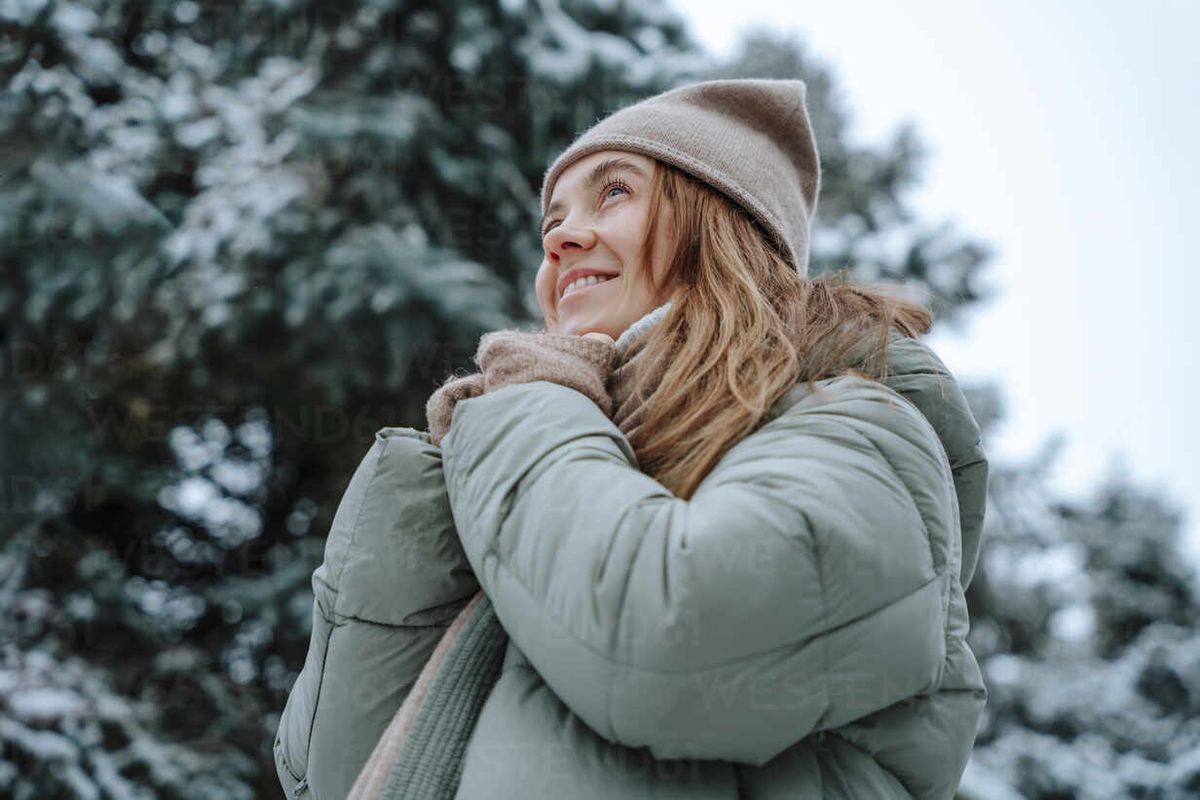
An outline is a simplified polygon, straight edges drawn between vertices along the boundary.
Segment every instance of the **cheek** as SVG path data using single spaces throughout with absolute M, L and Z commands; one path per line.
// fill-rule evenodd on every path
M 545 321 L 548 327 L 553 328 L 557 327 L 557 319 L 553 302 L 554 292 L 554 277 L 553 270 L 548 267 L 547 262 L 544 261 L 537 274 L 535 281 L 535 293 Z

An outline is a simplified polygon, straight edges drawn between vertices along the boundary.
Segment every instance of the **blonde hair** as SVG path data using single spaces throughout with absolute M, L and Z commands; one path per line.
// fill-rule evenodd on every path
M 649 198 L 650 210 L 642 253 L 643 276 L 659 304 L 675 298 L 666 316 L 655 327 L 640 358 L 668 366 L 644 404 L 645 417 L 630 441 L 643 471 L 686 500 L 729 448 L 754 429 L 775 401 L 800 380 L 808 383 L 850 372 L 880 382 L 887 376 L 889 334 L 893 327 L 912 338 L 929 330 L 934 319 L 929 309 L 898 294 L 896 285 L 856 283 L 847 269 L 813 279 L 800 277 L 749 216 L 721 193 L 666 163 L 656 160 Z M 665 202 L 672 209 L 677 235 L 669 265 L 657 283 L 649 266 L 651 250 Z

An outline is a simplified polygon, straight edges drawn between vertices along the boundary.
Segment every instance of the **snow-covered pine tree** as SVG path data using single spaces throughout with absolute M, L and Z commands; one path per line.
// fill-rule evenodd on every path
M 863 278 L 903 279 L 929 292 L 941 320 L 953 320 L 984 295 L 976 282 L 988 248 L 915 218 L 905 194 L 920 179 L 921 145 L 908 127 L 882 148 L 853 142 L 832 74 L 793 42 L 758 33 L 730 64 L 717 64 L 691 41 L 683 20 L 664 3 L 581 0 L 530 2 L 118 2 L 0 1 L 0 22 L 11 44 L 0 50 L 0 263 L 0 340 L 4 355 L 0 609 L 5 647 L 0 676 L 0 792 L 17 797 L 252 797 L 277 793 L 269 746 L 279 710 L 304 655 L 311 604 L 308 586 L 337 497 L 375 430 L 385 424 L 421 424 L 424 399 L 450 368 L 465 366 L 481 332 L 533 318 L 532 278 L 539 259 L 536 194 L 545 165 L 584 126 L 629 101 L 691 79 L 744 75 L 805 78 L 826 172 L 813 253 L 813 272 L 852 265 Z M 1129 793 L 1170 798 L 1195 787 L 1195 648 L 1185 623 L 1195 615 L 1194 581 L 1170 554 L 1178 521 L 1146 495 L 1114 484 L 1083 510 L 1052 500 L 1036 463 L 997 468 L 987 549 L 971 597 L 976 647 L 994 689 L 977 763 L 1032 797 L 1102 796 L 1098 776 L 1118 775 Z M 1006 568 L 1022 555 L 1061 568 L 1052 587 Z M 1092 676 L 1109 701 L 1068 691 Z

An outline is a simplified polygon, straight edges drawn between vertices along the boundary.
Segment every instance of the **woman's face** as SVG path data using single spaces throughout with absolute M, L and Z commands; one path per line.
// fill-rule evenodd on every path
M 557 179 L 542 229 L 544 257 L 534 284 L 548 332 L 578 335 L 591 332 L 603 332 L 614 339 L 657 305 L 646 279 L 645 267 L 638 260 L 645 235 L 649 210 L 648 195 L 656 160 L 640 154 L 608 149 L 588 155 L 571 164 Z M 668 207 L 660 217 L 650 267 L 659 279 L 667 268 L 675 231 Z M 602 273 L 599 283 L 574 287 L 564 294 L 565 284 L 574 280 L 573 274 L 585 275 L 592 271 Z

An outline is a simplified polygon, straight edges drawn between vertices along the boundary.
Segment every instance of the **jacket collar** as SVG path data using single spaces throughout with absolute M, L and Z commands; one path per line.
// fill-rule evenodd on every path
M 668 301 L 647 313 L 641 318 L 629 326 L 618 338 L 615 343 L 619 355 L 624 356 L 630 345 L 648 331 L 660 320 L 665 316 L 673 301 Z

